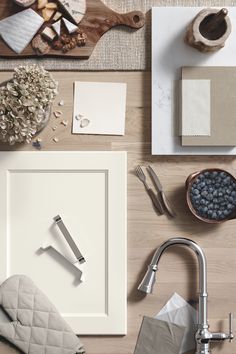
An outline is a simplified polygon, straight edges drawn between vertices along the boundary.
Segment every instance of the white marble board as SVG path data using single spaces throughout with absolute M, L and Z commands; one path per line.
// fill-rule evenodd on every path
M 184 37 L 187 26 L 202 8 L 200 7 L 154 7 L 152 10 L 152 155 L 236 155 L 236 147 L 182 147 L 178 129 L 178 110 L 174 93 L 180 78 L 181 67 L 186 66 L 236 66 L 236 7 L 228 7 L 230 19 L 231 19 L 233 30 L 223 49 L 213 54 L 209 54 L 201 53 L 195 49 L 190 47 L 184 43 Z

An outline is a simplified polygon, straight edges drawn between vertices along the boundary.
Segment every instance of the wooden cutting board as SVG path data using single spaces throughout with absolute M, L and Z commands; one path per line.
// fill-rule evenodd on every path
M 87 7 L 85 16 L 80 23 L 79 27 L 88 37 L 86 45 L 82 47 L 78 47 L 66 53 L 52 49 L 50 51 L 46 56 L 54 57 L 58 57 L 81 58 L 86 59 L 90 57 L 99 39 L 111 28 L 120 25 L 124 25 L 136 29 L 143 27 L 145 23 L 145 15 L 139 11 L 134 11 L 124 14 L 120 14 L 110 9 L 100 0 L 87 0 L 86 3 Z M 17 54 L 9 48 L 5 42 L 0 37 L 0 57 L 16 58 L 31 57 L 37 56 L 30 44 L 21 54 Z M 18 6 L 11 0 L 0 0 L 0 19 L 3 19 L 16 13 L 23 10 Z M 41 15 L 41 12 L 37 8 L 37 2 L 31 7 Z M 59 8 L 59 11 L 68 18 L 63 10 Z M 44 26 L 46 27 L 46 22 Z

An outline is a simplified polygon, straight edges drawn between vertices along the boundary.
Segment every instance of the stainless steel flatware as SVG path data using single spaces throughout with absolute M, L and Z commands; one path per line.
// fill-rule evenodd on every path
M 149 165 L 147 168 L 147 170 L 151 178 L 159 196 L 166 210 L 171 217 L 176 217 L 176 214 L 170 202 L 166 196 L 165 191 L 164 193 L 163 187 L 157 175 L 151 166 Z
M 162 214 L 163 216 L 164 212 L 163 208 L 160 202 L 154 192 L 148 185 L 146 181 L 146 177 L 140 165 L 139 164 L 136 168 L 136 174 L 140 181 L 143 183 L 148 194 L 151 199 L 154 206 L 157 211 L 161 216 Z

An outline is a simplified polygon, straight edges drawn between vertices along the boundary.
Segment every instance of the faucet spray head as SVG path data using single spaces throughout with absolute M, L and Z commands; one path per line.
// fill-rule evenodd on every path
M 157 266 L 155 265 L 149 265 L 148 269 L 142 281 L 138 287 L 138 290 L 143 292 L 147 294 L 148 294 L 152 293 L 153 289 L 156 280 L 155 273 L 156 275 Z

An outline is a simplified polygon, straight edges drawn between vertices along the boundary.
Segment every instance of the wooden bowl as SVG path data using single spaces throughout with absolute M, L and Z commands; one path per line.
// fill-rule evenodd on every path
M 193 207 L 190 196 L 190 192 L 193 184 L 197 177 L 201 174 L 205 172 L 213 172 L 215 171 L 220 172 L 224 172 L 229 176 L 235 180 L 236 180 L 234 176 L 227 171 L 217 168 L 212 168 L 208 169 L 205 169 L 198 172 L 196 172 L 190 175 L 187 179 L 185 184 L 186 188 L 186 198 L 187 204 L 191 212 L 195 217 L 204 222 L 211 224 L 220 224 L 226 221 L 236 218 L 236 207 L 234 212 L 233 210 L 231 214 L 232 215 L 230 215 L 224 219 L 220 220 L 209 219 L 205 218 L 198 214 L 194 207 Z

